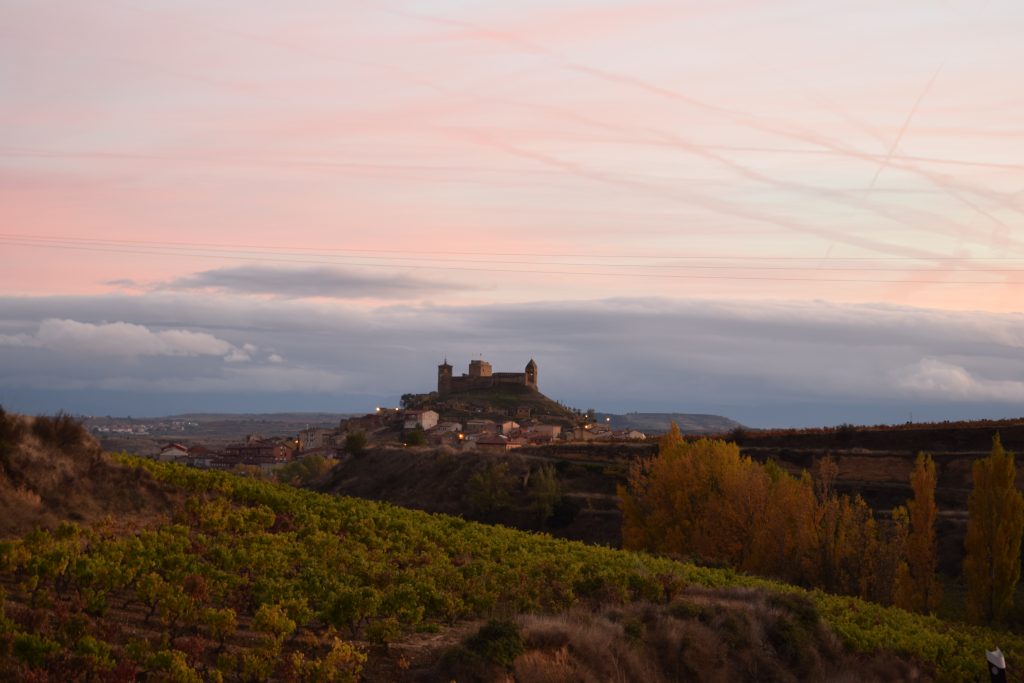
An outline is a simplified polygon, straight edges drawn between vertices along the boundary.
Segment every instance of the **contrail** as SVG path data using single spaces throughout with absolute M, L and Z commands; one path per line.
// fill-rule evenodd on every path
M 704 101 L 673 89 L 637 77 L 579 63 L 548 47 L 507 31 L 494 30 L 463 20 L 444 18 L 389 7 L 388 11 L 410 18 L 440 25 L 474 30 L 482 38 L 510 45 L 544 57 L 570 71 L 608 82 L 644 91 L 649 94 L 683 103 L 693 107 L 725 116 L 737 123 L 753 129 L 791 139 L 818 145 L 833 153 L 864 161 L 876 162 L 878 155 L 866 153 L 803 129 L 792 130 L 787 126 L 777 124 L 742 111 Z M 892 166 L 926 178 L 938 188 L 995 223 L 1005 226 L 1003 222 L 965 197 L 963 193 L 968 192 L 1002 203 L 1008 209 L 1020 212 L 1019 208 L 1005 197 L 995 196 L 984 189 L 958 183 L 954 186 L 948 179 L 940 179 L 934 174 L 908 163 L 899 164 L 894 162 L 896 148 L 919 105 L 943 67 L 939 66 L 928 82 L 928 86 L 918 99 L 871 183 L 873 187 L 882 169 Z
M 719 114 L 747 127 L 820 146 L 824 152 L 877 164 L 880 155 L 861 152 L 814 133 L 771 122 L 751 114 L 701 100 L 667 87 L 636 77 L 578 63 L 553 49 L 512 32 L 478 25 L 468 21 L 431 16 L 385 5 L 385 11 L 434 24 L 472 30 L 481 38 L 510 45 L 517 49 L 539 55 L 569 71 L 619 85 L 642 90 L 652 95 L 677 101 L 693 107 Z M 1002 221 L 963 195 L 968 192 L 999 202 L 1012 211 L 1023 212 L 1011 198 L 969 186 L 900 161 L 925 161 L 918 158 L 896 156 L 898 145 L 923 99 L 941 70 L 942 65 L 932 76 L 925 89 L 917 100 L 871 182 L 870 193 L 882 171 L 891 166 L 925 177 L 936 187 L 997 224 L 1007 227 Z M 396 77 L 444 94 L 452 94 L 452 89 L 443 83 L 425 79 L 391 65 L 363 60 L 342 59 L 292 42 L 151 10 L 123 4 L 117 0 L 105 0 L 108 4 L 127 9 L 142 10 L 210 31 L 214 31 L 296 52 L 320 59 L 385 69 Z M 735 162 L 728 162 L 736 173 L 745 168 Z M 885 216 L 892 220 L 900 220 L 891 215 Z
M 887 168 L 911 122 L 922 102 L 927 95 L 936 79 L 944 67 L 944 62 L 934 72 L 923 90 L 919 95 L 905 119 L 895 138 L 892 142 L 882 163 L 876 171 L 872 179 L 866 192 L 868 196 L 874 188 L 877 181 L 882 172 Z
M 659 146 L 684 152 L 720 163 L 742 177 L 787 191 L 808 194 L 867 211 L 884 218 L 913 228 L 920 227 L 947 234 L 962 235 L 967 228 L 941 215 L 925 212 L 926 223 L 920 225 L 890 211 L 866 201 L 861 191 L 828 189 L 774 178 L 736 162 L 716 152 L 730 148 L 728 146 L 706 145 L 687 140 L 674 133 L 658 129 L 633 127 L 609 123 L 549 105 L 527 104 L 492 96 L 487 99 L 504 104 L 549 112 L 614 134 L 631 133 L 640 135 L 627 140 L 633 144 Z M 997 219 L 979 206 L 958 194 L 951 188 L 923 172 L 941 191 L 952 195 L 977 212 L 998 223 Z M 786 151 L 853 156 L 836 148 L 815 150 L 780 150 Z M 855 158 L 876 162 L 883 158 L 881 154 L 862 153 Z M 981 242 L 987 242 L 987 232 L 984 237 L 980 231 L 974 231 L 974 236 Z M 939 229 L 938 224 L 946 224 L 947 229 Z
M 699 206 L 717 213 L 768 224 L 875 252 L 923 259 L 940 260 L 942 255 L 930 251 L 893 244 L 784 220 L 765 214 L 761 214 L 739 207 L 710 200 L 705 196 L 693 193 L 684 193 L 669 191 L 652 184 L 624 179 L 611 173 L 592 170 L 578 164 L 546 154 L 518 147 L 485 135 L 475 135 L 470 137 L 479 144 L 487 145 L 519 157 L 533 160 L 544 165 L 561 169 L 576 176 L 604 184 L 632 190 L 639 190 L 672 201 Z
M 608 82 L 645 91 L 652 95 L 675 100 L 693 107 L 721 114 L 742 125 L 764 132 L 818 145 L 823 148 L 822 152 L 876 163 L 879 155 L 860 152 L 806 131 L 787 130 L 750 114 L 700 100 L 677 91 L 636 77 L 578 63 L 553 49 L 512 32 L 494 29 L 463 20 L 434 16 L 386 5 L 381 7 L 386 11 L 415 20 L 474 31 L 481 38 L 513 46 L 521 50 L 539 55 L 570 71 Z M 364 60 L 343 59 L 305 46 L 271 37 L 132 5 L 125 5 L 118 0 L 103 0 L 109 5 L 153 14 L 209 31 L 214 31 L 334 62 L 353 63 L 372 68 L 380 68 L 403 80 L 446 94 L 453 94 L 452 89 L 443 83 L 423 78 L 389 64 Z M 969 192 L 1000 203 L 1010 210 L 1022 212 L 1012 199 L 978 188 L 951 182 L 949 178 L 938 179 L 935 175 L 916 166 L 896 161 L 934 161 L 938 163 L 962 163 L 981 166 L 998 166 L 988 164 L 894 156 L 898 142 L 927 91 L 920 97 L 872 181 L 873 187 L 882 169 L 891 166 L 925 177 L 938 188 L 995 223 L 1008 227 L 1000 220 L 965 197 L 963 192 Z M 938 74 L 937 70 L 928 84 L 929 89 Z M 805 150 L 811 154 L 817 150 Z

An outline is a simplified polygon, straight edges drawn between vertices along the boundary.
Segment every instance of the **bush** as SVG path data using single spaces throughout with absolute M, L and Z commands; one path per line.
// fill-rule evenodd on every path
M 513 622 L 505 620 L 491 620 L 476 633 L 464 642 L 464 648 L 470 653 L 486 662 L 503 666 L 510 667 L 518 656 L 524 652 L 524 642 L 517 625 Z
M 782 614 L 773 623 L 769 623 L 764 631 L 766 639 L 777 653 L 781 661 L 801 675 L 806 675 L 816 663 L 817 656 L 815 651 L 817 644 L 813 634 L 805 625 L 800 622 L 799 616 Z
M 303 487 L 308 485 L 326 474 L 334 464 L 322 456 L 313 454 L 299 459 L 285 465 L 276 471 L 275 478 L 280 483 Z
M 19 660 L 32 667 L 39 668 L 45 665 L 47 659 L 61 650 L 60 645 L 54 641 L 29 633 L 24 633 L 15 636 L 13 640 L 12 649 L 14 656 Z
M 366 435 L 362 432 L 354 432 L 347 435 L 344 442 L 344 449 L 346 453 L 356 456 L 360 455 L 365 452 L 368 443 Z
M 87 433 L 81 422 L 66 413 L 61 412 L 52 417 L 44 416 L 37 416 L 32 423 L 32 432 L 43 444 L 55 446 L 61 449 L 65 449 L 78 444 L 84 439 Z
M 25 428 L 23 422 L 15 415 L 8 414 L 0 405 L 0 467 L 6 469 L 9 465 L 10 454 L 23 437 Z
M 512 492 L 515 482 L 510 472 L 507 462 L 490 462 L 484 469 L 476 471 L 468 480 L 466 486 L 466 502 L 473 513 L 482 518 L 487 518 L 509 507 L 512 500 Z
M 422 446 L 427 444 L 427 438 L 425 432 L 421 429 L 407 430 L 404 435 L 404 439 L 407 446 Z
M 808 596 L 796 593 L 774 593 L 769 595 L 768 604 L 773 607 L 790 612 L 800 624 L 806 628 L 813 628 L 820 622 L 820 615 L 815 604 Z
M 557 477 L 554 469 L 550 464 L 545 464 L 531 474 L 529 496 L 531 509 L 537 516 L 537 520 L 543 530 L 549 520 L 552 516 L 556 505 L 561 499 Z
M 682 620 L 701 619 L 705 612 L 704 607 L 691 601 L 684 600 L 680 600 L 671 604 L 667 612 L 674 618 Z

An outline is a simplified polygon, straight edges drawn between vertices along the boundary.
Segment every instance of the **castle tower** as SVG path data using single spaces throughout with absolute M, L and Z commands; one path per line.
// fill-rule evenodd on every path
M 492 367 L 489 362 L 482 360 L 472 360 L 469 365 L 469 377 L 476 379 L 486 378 L 492 376 Z
M 525 369 L 525 382 L 526 386 L 536 389 L 538 388 L 538 367 L 535 361 L 531 358 Z
M 450 393 L 452 381 L 452 367 L 445 358 L 444 363 L 438 366 L 438 386 L 437 390 L 439 395 L 446 395 Z

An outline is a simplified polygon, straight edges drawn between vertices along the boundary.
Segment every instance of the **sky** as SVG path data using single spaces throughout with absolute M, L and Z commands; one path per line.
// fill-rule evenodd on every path
M 11 411 L 143 416 L 198 411 L 363 411 L 436 386 L 436 365 L 446 358 L 461 372 L 473 357 L 514 372 L 536 358 L 542 392 L 583 410 L 720 413 L 754 427 L 1022 416 L 1024 410 L 1024 78 L 1024 6 L 1017 2 L 822 0 L 395 2 L 219 0 L 0 0 L 0 404 Z

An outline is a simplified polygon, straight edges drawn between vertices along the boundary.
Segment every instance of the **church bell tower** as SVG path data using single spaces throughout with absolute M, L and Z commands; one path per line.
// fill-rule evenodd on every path
M 437 392 L 441 395 L 446 395 L 451 392 L 452 374 L 452 366 L 447 363 L 447 359 L 445 358 L 444 362 L 438 366 L 438 381 Z

